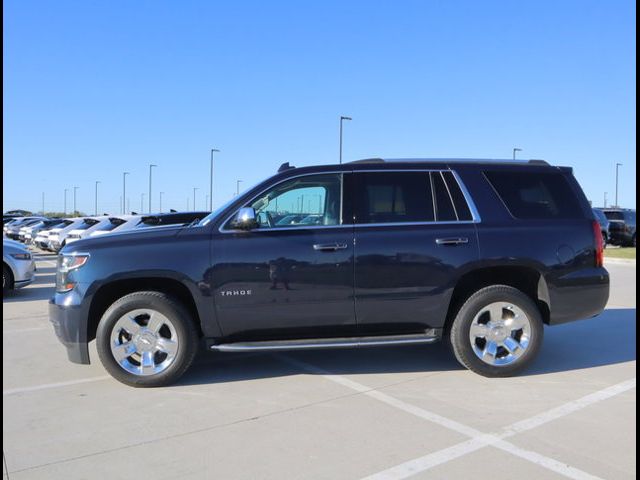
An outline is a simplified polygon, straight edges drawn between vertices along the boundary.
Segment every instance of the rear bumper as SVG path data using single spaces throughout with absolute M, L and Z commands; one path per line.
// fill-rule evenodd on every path
M 62 344 L 66 347 L 68 359 L 73 363 L 84 364 L 90 364 L 88 348 L 87 325 L 88 313 L 76 294 L 73 291 L 66 294 L 56 294 L 49 302 L 49 318 L 54 328 L 56 335 Z
M 549 324 L 554 325 L 593 317 L 601 313 L 605 309 L 609 296 L 610 284 L 608 271 L 601 267 L 573 272 L 555 281 L 554 286 L 549 288 L 550 312 Z

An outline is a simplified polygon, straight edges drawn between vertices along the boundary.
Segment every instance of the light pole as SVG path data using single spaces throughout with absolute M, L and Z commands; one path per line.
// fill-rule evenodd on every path
M 619 207 L 618 200 L 618 187 L 619 181 L 618 183 L 619 173 L 619 167 L 623 165 L 622 163 L 616 163 L 616 180 L 615 199 L 615 207 Z
M 517 159 L 516 158 L 516 152 L 519 152 L 523 150 L 520 148 L 513 148 L 513 160 Z
M 240 183 L 243 181 L 241 180 L 236 180 L 236 196 L 240 195 L 239 194 L 239 189 Z
M 352 121 L 352 117 L 342 116 L 340 118 L 340 123 L 339 144 L 339 163 L 342 164 L 342 155 L 343 135 L 343 121 L 346 120 Z
M 197 187 L 193 187 L 193 209 L 195 212 L 196 208 L 196 192 L 199 188 Z
M 77 209 L 76 206 L 76 192 L 79 187 L 75 186 L 73 188 L 73 216 L 76 216 Z
M 126 175 L 129 175 L 129 172 L 123 172 L 123 194 L 122 199 L 123 197 L 122 210 L 122 214 L 125 214 L 127 209 L 125 208 L 126 190 Z
M 141 212 L 139 213 L 144 213 L 144 198 L 145 194 L 143 193 L 141 193 Z
M 221 151 L 217 149 L 211 149 L 210 173 L 209 206 L 209 211 L 213 211 L 212 205 L 213 203 L 213 183 L 214 161 L 214 153 L 219 152 Z
M 67 212 L 67 195 L 68 189 L 64 189 L 64 212 L 65 216 Z
M 98 184 L 102 182 L 96 180 L 95 185 L 95 214 L 97 217 L 98 213 Z
M 149 167 L 149 213 L 151 213 L 152 201 L 152 169 L 153 167 L 157 167 L 158 166 L 154 164 L 150 164 Z
M 159 195 L 160 201 L 160 203 L 159 208 L 161 214 L 162 212 L 162 197 L 164 193 L 164 192 L 161 191 Z

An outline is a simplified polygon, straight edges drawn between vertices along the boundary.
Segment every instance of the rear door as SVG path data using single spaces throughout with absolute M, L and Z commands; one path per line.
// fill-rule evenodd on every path
M 478 245 L 474 219 L 457 179 L 451 171 L 417 171 L 354 172 L 355 182 L 354 208 L 355 218 L 355 282 L 356 316 L 359 333 L 366 334 L 420 333 L 427 328 L 442 327 L 455 281 L 465 265 L 478 259 Z

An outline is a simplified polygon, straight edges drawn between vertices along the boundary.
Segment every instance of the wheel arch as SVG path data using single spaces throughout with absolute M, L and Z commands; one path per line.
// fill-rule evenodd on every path
M 165 276 L 143 276 L 122 278 L 110 281 L 99 286 L 92 295 L 87 322 L 87 341 L 95 339 L 97 327 L 105 311 L 118 299 L 128 294 L 141 291 L 155 291 L 165 293 L 183 304 L 190 314 L 199 334 L 203 335 L 202 322 L 202 316 L 192 292 L 184 283 L 177 279 Z
M 530 265 L 507 264 L 496 266 L 481 266 L 466 271 L 458 280 L 454 288 L 450 299 L 445 322 L 445 332 L 448 331 L 458 311 L 469 296 L 482 288 L 492 285 L 506 285 L 520 290 L 533 300 L 540 310 L 544 323 L 549 325 L 550 313 L 550 298 L 547 284 L 543 274 L 538 268 Z

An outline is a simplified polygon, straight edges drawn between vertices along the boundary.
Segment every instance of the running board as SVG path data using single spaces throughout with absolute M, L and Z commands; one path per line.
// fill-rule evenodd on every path
M 209 345 L 209 349 L 222 352 L 278 351 L 285 350 L 303 350 L 337 348 L 369 347 L 380 346 L 434 343 L 440 339 L 439 330 L 429 330 L 426 334 L 406 335 L 379 336 L 337 338 L 305 339 L 270 341 L 244 342 L 213 344 Z

